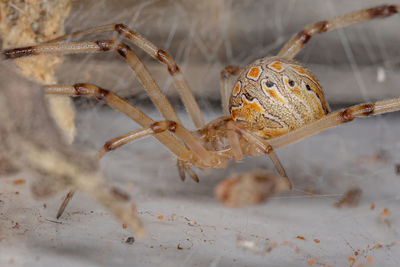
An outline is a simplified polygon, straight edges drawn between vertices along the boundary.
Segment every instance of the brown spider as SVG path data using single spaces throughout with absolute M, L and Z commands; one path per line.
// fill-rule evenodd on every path
M 144 137 L 152 135 L 178 157 L 177 165 L 181 179 L 185 180 L 185 171 L 197 182 L 197 176 L 190 167 L 191 164 L 200 168 L 224 168 L 231 157 L 235 161 L 240 161 L 244 155 L 254 156 L 268 154 L 280 174 L 291 188 L 291 183 L 273 150 L 340 124 L 351 121 L 356 118 L 396 111 L 400 110 L 400 98 L 377 102 L 372 104 L 361 104 L 339 111 L 330 113 L 320 85 L 312 74 L 292 59 L 310 39 L 315 34 L 326 32 L 376 18 L 384 18 L 400 12 L 400 6 L 392 5 L 383 5 L 358 11 L 307 26 L 287 43 L 276 56 L 260 59 L 244 68 L 228 66 L 221 73 L 221 87 L 222 103 L 225 115 L 205 125 L 199 108 L 181 72 L 171 56 L 134 31 L 121 24 L 116 24 L 97 27 L 69 34 L 39 45 L 6 50 L 1 53 L 6 60 L 27 56 L 49 54 L 84 53 L 116 51 L 124 58 L 134 71 L 165 120 L 156 122 L 135 107 L 111 92 L 91 84 L 57 85 L 46 85 L 45 89 L 47 94 L 94 97 L 105 102 L 113 108 L 123 113 L 143 127 L 106 142 L 98 153 L 99 159 L 107 152 Z M 179 118 L 170 103 L 155 82 L 147 69 L 126 43 L 115 40 L 100 40 L 93 42 L 61 42 L 74 37 L 108 31 L 114 31 L 131 42 L 162 63 L 166 64 L 185 106 L 198 130 L 190 131 L 183 127 Z M 61 215 L 74 191 L 70 191 L 59 211 L 57 218 Z M 234 88 L 231 92 L 230 77 L 238 75 Z M 225 98 L 229 91 L 230 97 L 229 106 Z

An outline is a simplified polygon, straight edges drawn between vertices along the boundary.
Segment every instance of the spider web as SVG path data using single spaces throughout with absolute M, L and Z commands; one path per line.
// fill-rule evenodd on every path
M 51 201 L 35 202 L 24 198 L 23 209 L 16 200 L 29 195 L 27 186 L 11 184 L 24 173 L 1 180 L 0 207 L 8 207 L 0 216 L 10 236 L 22 235 L 9 254 L 0 257 L 0 263 L 28 262 L 35 267 L 35 256 L 41 255 L 37 265 L 51 264 L 55 261 L 82 266 L 101 264 L 123 266 L 134 263 L 144 266 L 162 265 L 258 266 L 267 263 L 272 266 L 304 266 L 316 263 L 325 266 L 339 266 L 378 263 L 388 266 L 399 266 L 399 213 L 397 207 L 400 188 L 395 170 L 396 164 L 400 163 L 399 114 L 390 114 L 374 118 L 362 119 L 327 131 L 279 150 L 278 155 L 295 187 L 293 191 L 274 196 L 261 205 L 237 209 L 224 208 L 213 196 L 213 189 L 218 182 L 235 173 L 257 170 L 274 171 L 272 164 L 265 157 L 247 158 L 241 163 L 230 163 L 226 169 L 198 171 L 200 183 L 179 180 L 173 156 L 152 137 L 107 154 L 101 161 L 101 168 L 110 185 L 123 189 L 130 194 L 145 227 L 146 235 L 131 246 L 124 242 L 131 234 L 98 205 L 84 194 L 77 192 L 60 224 L 48 222 L 40 218 L 52 219 L 63 195 Z M 108 1 L 75 1 L 66 24 L 66 32 L 105 24 L 122 22 L 135 29 L 159 47 L 171 53 L 181 68 L 209 121 L 220 116 L 219 72 L 226 65 L 245 65 L 260 57 L 276 54 L 285 42 L 305 25 L 348 12 L 381 4 L 379 0 L 347 1 L 294 1 Z M 399 16 L 387 19 L 368 22 L 313 38 L 295 59 L 303 63 L 318 77 L 333 110 L 353 104 L 399 96 L 400 77 L 398 69 L 400 36 L 396 35 Z M 155 120 L 161 120 L 135 76 L 119 55 L 105 54 L 68 56 L 58 70 L 59 83 L 90 82 L 111 90 L 142 109 Z M 77 110 L 75 146 L 95 151 L 108 140 L 139 127 L 135 123 L 101 103 L 83 98 L 75 101 Z M 173 103 L 184 124 L 193 130 L 193 125 L 184 110 L 165 67 L 135 48 L 148 67 L 159 85 Z M 355 207 L 334 207 L 353 187 L 361 190 L 361 199 Z M 20 230 L 12 227 L 19 216 L 36 218 L 31 221 L 25 220 Z M 91 40 L 112 38 L 112 33 L 85 38 Z M 27 253 L 26 259 L 21 257 L 22 250 Z M 0 248 L 5 245 L 0 236 Z

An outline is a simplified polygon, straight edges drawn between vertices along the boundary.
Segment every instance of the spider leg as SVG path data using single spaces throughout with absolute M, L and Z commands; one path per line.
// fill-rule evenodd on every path
M 49 85 L 44 87 L 47 94 L 51 94 L 75 96 L 84 95 L 90 97 L 94 97 L 100 100 L 104 100 L 108 105 L 124 114 L 136 122 L 143 127 L 148 127 L 154 123 L 154 121 L 142 112 L 114 94 L 97 86 L 88 84 L 76 84 L 71 86 L 63 85 Z M 164 132 L 155 136 L 158 140 L 168 148 L 173 153 L 179 157 L 186 160 L 190 160 L 191 156 L 191 152 L 188 150 L 168 132 Z M 62 215 L 65 209 L 75 192 L 75 190 L 71 190 L 66 196 L 57 213 L 57 219 Z
M 180 121 L 171 104 L 158 86 L 147 69 L 132 50 L 125 44 L 114 40 L 113 40 L 102 40 L 104 41 L 90 42 L 67 43 L 45 44 L 36 46 L 19 48 L 6 50 L 2 52 L 6 59 L 9 58 L 13 59 L 26 56 L 48 54 L 86 53 L 101 52 L 113 50 L 118 52 L 126 60 L 141 82 L 155 105 L 159 110 L 165 119 L 180 122 Z
M 59 219 L 62 215 L 63 214 L 65 209 L 72 198 L 76 191 L 77 190 L 70 190 L 65 197 L 57 212 L 56 217 L 56 219 Z
M 398 111 L 400 111 L 400 98 L 396 98 L 388 100 L 380 101 L 370 104 L 361 104 L 339 111 L 331 113 L 316 121 L 310 123 L 298 129 L 289 132 L 283 135 L 273 138 L 267 140 L 268 143 L 275 149 L 285 146 L 303 139 L 310 136 L 346 122 L 349 122 L 359 117 L 364 117 Z
M 240 138 L 240 133 L 238 133 L 233 121 L 229 121 L 226 126 L 227 130 L 227 136 L 230 147 L 232 152 L 232 156 L 233 160 L 237 162 L 242 160 L 243 156 L 242 150 L 241 148 L 240 141 L 239 136 Z
M 189 174 L 192 179 L 193 180 L 198 183 L 199 183 L 199 179 L 197 175 L 191 168 L 189 164 L 189 163 L 186 162 L 179 159 L 177 159 L 177 166 L 180 177 L 183 182 L 185 179 L 185 171 Z
M 180 119 L 175 112 L 170 103 L 152 78 L 148 70 L 135 54 L 126 44 L 113 40 L 102 40 L 104 41 L 88 42 L 66 43 L 54 43 L 28 47 L 7 50 L 3 51 L 4 58 L 16 58 L 26 56 L 44 54 L 77 53 L 87 53 L 112 50 L 116 51 L 127 60 L 128 63 L 135 72 L 141 82 L 155 105 L 160 111 L 164 118 L 167 120 L 175 121 L 180 123 Z M 201 114 L 193 97 L 183 78 L 183 76 L 179 71 L 179 75 L 173 77 L 178 83 L 177 87 L 181 88 L 180 92 L 184 92 L 189 91 L 189 96 L 185 92 L 186 97 L 182 101 L 186 102 L 193 98 L 194 104 L 190 103 L 190 107 L 195 108 L 195 112 L 199 115 L 201 120 L 194 121 L 196 126 L 204 124 L 202 119 Z M 159 52 L 164 56 L 169 68 L 173 65 L 178 74 L 179 69 L 168 54 Z M 104 31 L 107 27 L 101 27 L 96 30 Z M 92 32 L 97 32 L 94 28 Z M 82 31 L 83 35 L 86 31 Z M 141 125 L 144 127 L 149 125 Z
M 377 18 L 385 18 L 400 12 L 400 6 L 394 5 L 383 5 L 379 6 L 354 12 L 343 15 L 326 21 L 322 21 L 314 24 L 309 25 L 291 39 L 280 51 L 277 56 L 289 59 L 292 59 L 310 39 L 313 35 L 335 30 L 337 29 L 346 27 L 353 24 L 362 22 Z
M 119 111 L 127 116 L 143 127 L 148 128 L 155 122 L 145 114 L 135 107 L 131 105 L 111 92 L 94 85 L 88 84 L 76 84 L 74 85 L 50 85 L 44 86 L 46 94 L 52 94 L 74 96 L 82 96 L 82 95 L 96 98 L 100 100 L 104 100 L 111 107 Z M 181 159 L 189 162 L 192 153 L 170 134 L 166 132 L 160 134 L 155 137 L 173 153 Z
M 160 62 L 167 65 L 168 71 L 173 78 L 174 83 L 185 106 L 196 127 L 201 128 L 204 124 L 204 120 L 200 109 L 186 81 L 179 68 L 172 57 L 167 52 L 157 48 L 155 45 L 135 31 L 122 24 L 112 24 L 110 25 L 100 26 L 80 31 L 65 35 L 49 41 L 46 43 L 51 43 L 58 42 L 81 36 L 104 32 L 113 31 L 124 37 L 143 50 L 149 55 Z M 178 122 L 176 119 L 172 119 L 173 120 Z M 172 118 L 165 118 L 170 119 Z
M 177 166 L 179 175 L 181 180 L 184 181 L 185 179 L 185 167 L 184 169 L 185 162 L 181 160 L 177 159 Z
M 289 189 L 292 189 L 292 183 L 288 177 L 285 170 L 282 165 L 275 152 L 274 151 L 273 147 L 269 144 L 269 140 L 265 140 L 250 132 L 246 130 L 241 128 L 232 121 L 232 124 L 230 125 L 231 129 L 232 129 L 242 136 L 248 142 L 251 144 L 255 145 L 260 149 L 266 153 L 270 158 L 280 175 L 284 178 L 289 187 Z
M 195 136 L 183 126 L 175 122 L 171 121 L 158 121 L 145 128 L 130 132 L 106 142 L 104 146 L 100 149 L 97 155 L 100 158 L 107 152 L 114 150 L 124 145 L 135 141 L 142 138 L 153 135 L 156 136 L 167 131 L 171 132 L 185 144 L 197 158 L 193 157 L 188 161 L 194 164 L 198 164 L 206 168 L 209 167 L 219 167 L 219 165 L 224 164 L 222 160 L 217 157 L 219 156 L 211 151 L 206 150 L 199 140 L 197 140 Z M 187 168 L 183 165 L 184 169 L 187 170 Z
M 192 180 L 193 180 L 198 183 L 199 181 L 199 179 L 197 175 L 191 168 L 188 163 L 185 163 L 184 161 L 184 168 L 187 173 L 191 176 Z
M 135 130 L 137 131 L 132 131 L 108 141 L 104 145 L 97 153 L 97 158 L 100 159 L 108 152 L 116 149 L 127 144 L 150 135 L 155 135 L 154 131 L 150 128 Z M 178 170 L 181 180 L 184 181 L 185 179 L 185 170 L 189 174 L 194 181 L 199 182 L 199 178 L 191 168 L 187 162 L 182 160 L 178 158 L 177 163 Z
M 236 66 L 227 66 L 221 71 L 220 80 L 220 85 L 222 104 L 222 108 L 225 115 L 225 116 L 229 116 L 229 110 L 228 103 L 230 95 L 232 90 L 231 79 L 232 76 L 236 76 L 240 73 L 241 69 L 240 67 Z

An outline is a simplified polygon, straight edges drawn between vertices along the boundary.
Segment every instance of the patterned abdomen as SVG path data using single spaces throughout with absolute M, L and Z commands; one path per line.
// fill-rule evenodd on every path
M 242 121 L 247 124 L 250 130 L 265 138 L 269 138 L 283 134 L 291 130 L 298 128 L 327 114 L 329 109 L 324 97 L 321 87 L 314 76 L 297 63 L 289 60 L 273 57 L 258 60 L 248 66 L 238 77 L 231 95 L 229 107 L 232 118 L 236 121 Z

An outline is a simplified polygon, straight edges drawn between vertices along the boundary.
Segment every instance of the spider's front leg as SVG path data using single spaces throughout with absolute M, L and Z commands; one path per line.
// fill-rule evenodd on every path
M 280 51 L 277 56 L 283 58 L 292 59 L 311 38 L 316 34 L 320 34 L 326 32 L 332 31 L 337 29 L 342 28 L 358 23 L 363 22 L 377 18 L 385 18 L 391 16 L 395 14 L 400 13 L 400 6 L 396 5 L 382 5 L 379 6 L 354 12 L 328 20 L 319 22 L 308 26 L 301 31 L 288 42 Z
M 170 55 L 165 51 L 160 49 L 144 37 L 135 31 L 122 24 L 111 24 L 87 29 L 71 33 L 46 42 L 51 43 L 63 41 L 78 37 L 99 33 L 112 31 L 116 32 L 120 36 L 126 38 L 153 58 L 166 65 L 169 73 L 172 77 L 179 94 L 193 122 L 198 129 L 204 126 L 204 120 L 198 104 L 191 91 L 188 84 L 178 66 Z M 177 121 L 176 119 L 169 117 L 163 117 L 166 119 Z M 163 107 L 157 106 L 159 109 Z

